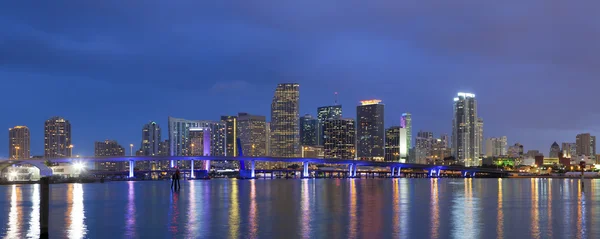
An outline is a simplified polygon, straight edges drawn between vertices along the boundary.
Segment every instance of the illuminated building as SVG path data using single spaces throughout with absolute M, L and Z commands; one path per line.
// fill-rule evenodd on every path
M 225 124 L 221 122 L 196 120 L 189 120 L 169 117 L 169 144 L 170 156 L 185 156 L 191 154 L 191 145 L 190 130 L 199 129 L 208 129 L 210 132 L 211 145 L 210 146 L 210 156 L 225 156 Z
M 9 159 L 26 159 L 30 158 L 30 132 L 27 126 L 16 126 L 9 129 L 8 143 L 9 149 Z
M 576 150 L 577 156 L 590 156 L 595 157 L 596 153 L 596 137 L 592 136 L 588 133 L 583 133 L 585 134 L 578 134 L 576 137 Z
M 237 151 L 238 149 L 237 145 L 237 141 L 239 130 L 237 117 L 235 116 L 221 116 L 221 120 L 225 125 L 225 155 L 228 156 L 234 156 L 234 157 L 239 155 Z
M 483 136 L 484 132 L 483 129 L 484 123 L 482 118 L 478 118 L 477 120 L 476 129 L 475 134 L 476 132 L 476 139 L 475 144 L 479 151 L 477 154 L 477 158 L 481 159 L 481 158 L 484 154 L 483 148 L 484 150 L 484 144 L 483 146 L 484 140 Z
M 53 117 L 45 121 L 45 129 L 44 146 L 45 158 L 52 158 L 71 157 L 73 146 L 72 148 L 71 126 L 70 122 L 60 117 Z
M 379 161 L 383 161 L 385 156 L 385 147 L 384 143 L 385 139 L 384 116 L 384 106 L 381 102 L 381 100 L 366 100 L 361 101 L 361 105 L 357 106 L 356 132 L 357 142 L 356 149 L 357 147 L 357 158 L 360 160 Z
M 324 158 L 347 159 L 354 159 L 356 154 L 355 141 L 355 134 L 356 136 L 355 127 L 355 121 L 352 119 L 329 119 L 324 122 L 324 132 L 325 136 L 324 151 Z
M 270 157 L 299 157 L 301 153 L 300 147 L 299 126 L 299 84 L 293 83 L 285 83 L 283 84 L 278 84 L 272 101 L 271 110 L 271 128 Z
M 244 156 L 256 157 L 263 156 L 267 156 L 267 138 L 268 138 L 266 130 L 266 116 L 251 115 L 246 113 L 238 113 L 237 121 L 239 136 Z
M 508 151 L 508 155 L 509 157 L 518 158 L 522 158 L 524 154 L 524 146 L 519 143 L 515 143 L 514 145 L 509 147 Z
M 306 146 L 313 146 L 318 145 L 319 129 L 319 123 L 318 119 L 314 119 L 310 114 L 307 114 L 302 117 L 300 117 L 300 141 L 301 145 Z
M 169 151 L 170 144 L 168 139 L 163 141 L 159 144 L 159 155 L 162 156 L 170 156 L 170 149 Z
M 401 115 L 400 124 L 400 128 L 404 129 L 405 133 L 401 136 L 401 145 L 403 145 L 400 151 L 400 153 L 402 158 L 406 158 L 409 151 L 412 147 L 412 117 L 410 113 L 404 113 Z
M 460 92 L 454 99 L 454 112 L 453 123 L 452 146 L 452 153 L 455 157 L 457 161 L 467 167 L 479 166 L 481 162 L 480 157 L 481 151 L 480 147 L 483 133 L 479 132 L 482 128 L 482 121 L 477 116 L 477 102 L 474 94 Z
M 270 152 L 271 152 L 270 148 L 272 135 L 271 134 L 271 126 L 270 122 L 266 122 L 266 130 L 265 128 L 266 134 L 266 156 L 270 156 Z
M 94 155 L 97 157 L 125 156 L 125 149 L 114 140 L 107 140 L 100 142 L 95 142 L 95 146 Z M 125 170 L 125 164 L 122 162 L 95 162 L 95 169 L 103 171 L 120 171 Z
M 400 151 L 401 145 L 406 146 L 401 143 L 401 130 L 405 130 L 398 126 L 394 126 L 387 129 L 386 128 L 385 150 L 385 161 L 390 162 L 400 162 Z
M 416 146 L 415 150 L 416 156 L 416 163 L 421 164 L 426 164 L 428 163 L 428 159 L 432 154 L 433 146 L 436 140 L 434 139 L 433 134 L 434 133 L 430 132 L 419 131 L 417 135 L 416 142 Z
M 319 127 L 318 144 L 320 145 L 324 145 L 324 122 L 329 119 L 341 119 L 342 117 L 342 105 L 334 105 L 332 106 L 327 106 L 319 107 L 317 110 L 317 118 L 319 122 Z
M 561 151 L 560 147 L 557 142 L 554 142 L 551 146 L 549 154 L 549 158 L 558 158 Z
M 564 143 L 563 141 L 562 145 L 562 149 L 563 157 L 567 158 L 571 158 L 577 156 L 577 148 L 576 143 Z
M 140 152 L 140 156 L 156 156 L 160 155 L 161 131 L 159 125 L 155 122 L 151 122 L 144 125 L 142 131 L 142 139 Z
M 486 153 L 485 155 L 488 157 L 493 157 L 506 156 L 507 154 L 507 137 L 505 136 L 504 136 L 496 138 L 494 137 L 486 139 L 486 143 L 485 147 Z
M 189 136 L 190 142 L 188 152 L 188 156 L 211 156 L 211 139 L 212 133 L 210 128 L 204 127 L 189 128 Z
M 305 158 L 315 158 L 320 159 L 324 158 L 324 147 L 319 145 L 317 146 L 302 146 L 302 157 Z

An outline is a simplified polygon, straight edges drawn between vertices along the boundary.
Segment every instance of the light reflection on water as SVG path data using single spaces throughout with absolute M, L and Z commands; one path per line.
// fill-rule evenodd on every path
M 268 238 L 272 235 L 286 235 L 290 238 L 497 238 L 600 238 L 600 224 L 595 217 L 600 204 L 596 203 L 599 197 L 600 180 L 586 180 L 586 189 L 584 193 L 578 180 L 547 179 L 384 179 L 286 180 L 219 180 L 182 182 L 181 192 L 171 192 L 167 182 L 117 182 L 102 184 L 81 184 L 51 185 L 52 197 L 50 219 L 52 227 L 50 233 L 58 238 L 176 238 Z M 0 238 L 39 238 L 40 185 L 16 185 L 0 187 L 0 204 Z

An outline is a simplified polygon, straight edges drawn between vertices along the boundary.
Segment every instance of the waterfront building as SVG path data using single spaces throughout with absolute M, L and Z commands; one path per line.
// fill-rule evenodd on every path
M 319 124 L 319 120 L 314 118 L 309 114 L 307 114 L 300 118 L 300 141 L 301 145 L 306 146 L 314 146 L 318 145 L 319 139 L 319 130 L 320 132 Z
M 160 126 L 155 122 L 151 122 L 144 125 L 142 129 L 142 137 L 141 148 L 139 151 L 140 156 L 156 156 L 160 155 L 161 132 Z
M 95 157 L 106 157 L 121 156 L 125 156 L 125 148 L 118 144 L 118 142 L 114 140 L 104 140 L 106 141 L 95 142 L 94 153 Z M 105 161 L 107 162 L 95 162 L 95 169 L 102 171 L 125 171 L 129 167 L 128 163 L 118 162 L 111 162 Z
M 400 124 L 400 128 L 403 129 L 401 133 L 400 139 L 401 145 L 400 152 L 401 158 L 406 159 L 408 155 L 409 150 L 412 148 L 412 118 L 411 113 L 404 113 L 401 115 Z
M 485 146 L 486 154 L 484 154 L 488 157 L 493 157 L 506 156 L 507 154 L 507 139 L 506 135 L 501 137 L 494 137 L 486 139 L 486 143 Z
M 324 158 L 349 159 L 354 159 L 356 154 L 355 141 L 356 143 L 355 121 L 352 119 L 329 119 L 324 122 L 325 143 L 324 148 Z
M 300 147 L 299 126 L 299 84 L 295 83 L 285 83 L 277 85 L 271 106 L 271 120 L 270 124 L 271 128 L 270 156 L 275 157 L 299 157 L 301 153 Z
M 320 145 L 324 145 L 324 131 L 323 126 L 324 128 L 324 122 L 329 119 L 341 119 L 342 117 L 342 105 L 335 105 L 331 106 L 328 106 L 318 107 L 317 112 L 317 119 L 319 123 L 319 127 L 318 144 Z
M 237 140 L 239 133 L 238 121 L 237 116 L 221 116 L 221 120 L 225 125 L 225 155 L 228 156 L 238 156 L 238 153 Z
M 567 158 L 571 158 L 577 156 L 577 147 L 576 143 L 567 143 L 563 142 L 562 144 L 562 148 L 561 148 L 563 155 L 563 157 Z
M 30 158 L 30 131 L 28 127 L 24 126 L 16 126 L 9 129 L 8 140 L 8 145 L 9 159 L 26 159 Z
M 435 140 L 432 132 L 429 132 L 419 131 L 417 135 L 416 142 L 416 151 L 415 149 L 416 157 L 416 163 L 421 164 L 426 164 L 428 163 L 428 159 L 432 154 L 432 152 Z
M 385 161 L 390 162 L 400 162 L 401 156 L 400 151 L 401 145 L 405 147 L 407 145 L 401 143 L 401 130 L 406 131 L 398 126 L 394 126 L 387 129 L 386 128 L 385 151 Z
M 512 158 L 523 158 L 524 152 L 524 146 L 519 143 L 515 143 L 514 145 L 509 147 L 508 152 L 508 156 Z
M 267 139 L 268 137 L 266 129 L 267 127 L 266 121 L 266 117 L 257 115 L 251 115 L 247 113 L 239 113 L 237 117 L 238 134 L 239 136 L 244 156 L 257 157 L 263 156 L 267 156 Z
M 61 117 L 53 117 L 45 121 L 44 146 L 44 154 L 45 158 L 54 158 L 71 157 L 73 147 L 72 143 L 71 130 L 71 125 L 69 121 Z
M 356 130 L 357 144 L 356 146 L 357 150 L 357 157 L 359 160 L 378 161 L 383 161 L 385 156 L 385 147 L 384 143 L 385 139 L 384 116 L 384 106 L 381 102 L 381 100 L 373 99 L 375 100 L 365 100 L 361 101 L 361 105 L 357 106 Z
M 219 121 L 197 120 L 189 120 L 169 117 L 169 144 L 170 156 L 186 156 L 191 154 L 191 143 L 190 131 L 202 130 L 203 131 L 208 130 L 210 133 L 210 156 L 225 156 L 225 124 Z
M 584 133 L 582 134 L 578 134 L 576 137 L 576 150 L 577 156 L 586 156 L 591 157 L 589 156 L 595 157 L 596 153 L 596 137 L 591 135 L 590 133 Z
M 477 113 L 477 102 L 474 94 L 460 92 L 454 99 L 454 112 L 453 123 L 452 146 L 452 153 L 458 162 L 466 166 L 466 167 L 479 166 L 481 163 L 480 157 L 481 151 L 480 147 L 483 133 L 481 132 L 483 124 Z

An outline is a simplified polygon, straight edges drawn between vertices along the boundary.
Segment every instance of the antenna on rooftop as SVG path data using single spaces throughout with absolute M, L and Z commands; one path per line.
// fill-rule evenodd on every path
M 338 92 L 334 92 L 335 98 L 334 105 L 338 105 Z

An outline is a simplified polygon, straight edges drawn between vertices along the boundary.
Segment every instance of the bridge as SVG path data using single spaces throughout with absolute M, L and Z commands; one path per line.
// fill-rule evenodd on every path
M 172 169 L 177 161 L 190 161 L 190 167 L 181 171 L 189 170 L 190 176 L 194 179 L 198 173 L 203 177 L 207 177 L 210 170 L 210 161 L 240 161 L 240 177 L 249 179 L 256 177 L 256 162 L 266 162 L 295 163 L 302 164 L 301 177 L 306 178 L 310 177 L 309 164 L 319 164 L 342 165 L 346 166 L 349 177 L 357 177 L 357 166 L 375 167 L 384 168 L 393 177 L 399 177 L 402 169 L 422 170 L 427 173 L 429 177 L 439 177 L 442 171 L 449 172 L 460 172 L 463 177 L 475 177 L 478 173 L 481 174 L 491 175 L 495 177 L 504 177 L 508 175 L 506 171 L 487 168 L 477 168 L 452 165 L 453 166 L 443 165 L 413 164 L 407 163 L 354 160 L 308 158 L 254 157 L 212 156 L 120 156 L 116 157 L 93 157 L 71 158 L 38 159 L 16 160 L 0 160 L 0 172 L 12 165 L 31 164 L 40 170 L 40 177 L 52 176 L 53 172 L 51 168 L 46 165 L 46 162 L 53 163 L 63 163 L 80 164 L 92 162 L 125 162 L 129 163 L 129 177 L 133 178 L 135 174 L 134 170 L 136 162 L 169 161 Z M 196 170 L 194 166 L 194 161 L 202 161 L 205 167 L 201 170 Z M 246 170 L 244 162 L 249 162 L 250 167 Z

